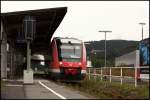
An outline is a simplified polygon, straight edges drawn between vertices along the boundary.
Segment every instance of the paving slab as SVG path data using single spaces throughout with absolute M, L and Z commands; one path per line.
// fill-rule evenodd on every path
M 1 99 L 26 99 L 24 88 L 24 85 L 23 87 L 22 83 L 15 81 L 7 81 L 6 80 L 5 85 L 2 89 L 1 87 Z

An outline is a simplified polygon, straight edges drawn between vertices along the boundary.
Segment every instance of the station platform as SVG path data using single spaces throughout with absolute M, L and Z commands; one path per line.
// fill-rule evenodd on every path
M 25 84 L 23 83 L 23 79 L 18 79 L 20 80 L 4 80 L 4 86 L 1 87 L 1 99 L 49 99 L 51 98 L 56 99 L 60 99 L 60 98 L 54 95 L 49 93 L 49 91 L 44 88 L 39 85 L 41 84 L 38 84 L 38 80 L 35 80 L 33 84 Z
M 20 79 L 20 81 L 16 80 L 3 80 L 3 85 L 1 85 L 1 99 L 26 99 L 25 92 L 24 88 L 23 83 Z
M 40 78 L 35 78 L 33 84 L 24 84 L 24 83 L 23 79 L 4 80 L 2 81 L 3 85 L 1 85 L 1 99 L 97 99 L 98 97 L 93 96 L 84 92 L 79 91 L 75 89 L 71 88 L 68 87 L 67 84 L 62 83 L 60 82 L 56 82 L 49 79 L 45 79 L 44 77 Z

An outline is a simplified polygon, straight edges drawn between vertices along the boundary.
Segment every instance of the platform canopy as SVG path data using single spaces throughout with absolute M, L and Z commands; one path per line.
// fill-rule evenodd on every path
M 58 7 L 60 8 L 55 8 L 41 9 L 35 10 L 21 11 L 15 12 L 1 13 L 1 20 L 3 23 L 3 25 L 5 32 L 3 33 L 7 34 L 7 40 L 13 40 L 15 44 L 16 47 L 22 51 L 26 50 L 26 44 L 25 42 L 23 43 L 17 41 L 18 35 L 23 33 L 23 20 L 25 16 L 31 16 L 35 18 L 36 20 L 36 30 L 35 39 L 32 43 L 31 47 L 32 49 L 32 53 L 37 52 L 41 52 L 41 50 L 44 54 L 44 50 L 46 53 L 49 48 L 50 39 L 51 39 L 53 34 L 60 24 L 64 17 L 67 11 L 67 7 Z

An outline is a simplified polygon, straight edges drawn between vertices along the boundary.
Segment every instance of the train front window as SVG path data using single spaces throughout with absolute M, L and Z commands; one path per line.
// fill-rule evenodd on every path
M 61 50 L 60 55 L 62 59 L 62 61 L 67 61 L 76 62 L 80 61 L 81 55 L 81 44 L 62 44 L 60 47 L 60 52 Z

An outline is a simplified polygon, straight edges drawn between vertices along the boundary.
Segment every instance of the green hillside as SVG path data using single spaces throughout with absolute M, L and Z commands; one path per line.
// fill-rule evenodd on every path
M 138 45 L 139 41 L 135 41 L 119 40 L 107 40 L 107 65 L 110 66 L 114 66 L 114 61 L 115 57 L 117 57 L 122 55 L 133 51 L 138 49 Z M 92 59 L 92 64 L 93 62 L 94 67 L 100 67 L 104 66 L 104 56 L 105 44 L 105 40 L 100 40 L 102 41 L 89 41 L 85 42 L 86 47 L 87 51 L 88 58 L 91 59 Z M 93 50 L 91 49 L 96 50 L 102 50 L 101 52 L 97 52 L 96 54 L 90 52 Z

